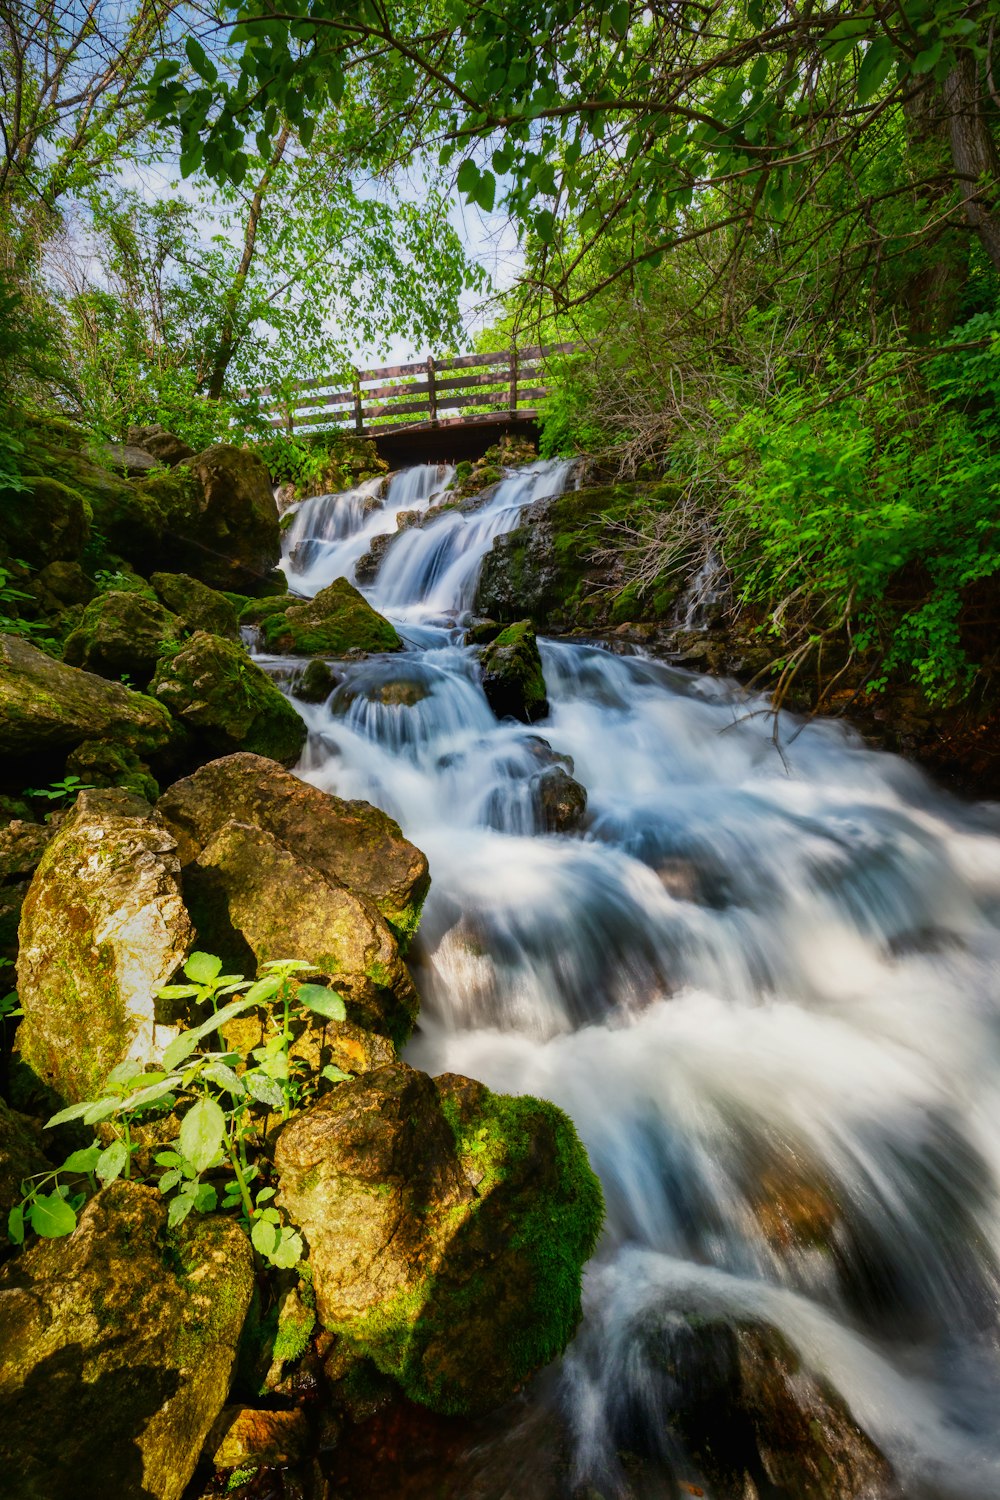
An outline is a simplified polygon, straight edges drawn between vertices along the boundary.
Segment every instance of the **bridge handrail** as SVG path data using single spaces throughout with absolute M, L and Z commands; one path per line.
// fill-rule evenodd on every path
M 276 396 L 262 408 L 273 415 L 272 424 L 291 433 L 297 428 L 346 425 L 361 434 L 422 425 L 452 425 L 455 420 L 440 414 L 474 406 L 486 409 L 486 415 L 534 416 L 537 412 L 524 408 L 548 395 L 544 365 L 547 356 L 575 352 L 580 346 L 571 342 L 423 360 L 355 372 L 350 390 L 341 389 L 336 377 L 321 377 L 294 382 L 278 396 L 267 386 L 257 392 L 261 397 Z M 475 421 L 476 413 L 457 420 Z M 479 371 L 454 376 L 453 371 Z

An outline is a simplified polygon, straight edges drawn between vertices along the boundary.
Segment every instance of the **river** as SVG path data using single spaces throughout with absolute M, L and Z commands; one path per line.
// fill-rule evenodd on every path
M 672 1392 L 685 1385 L 683 1325 L 757 1322 L 778 1330 L 806 1369 L 828 1385 L 892 1462 L 904 1496 L 994 1500 L 1000 1493 L 1000 1096 L 997 977 L 1000 972 L 1000 820 L 995 807 L 960 804 L 901 759 L 868 750 L 843 723 L 771 718 L 764 698 L 640 653 L 614 654 L 597 643 L 544 640 L 541 648 L 551 714 L 533 727 L 494 719 L 458 624 L 473 604 L 481 557 L 532 500 L 572 486 L 571 467 L 549 462 L 518 472 L 475 514 L 449 512 L 396 540 L 367 596 L 404 636 L 404 654 L 343 663 L 328 703 L 300 708 L 311 732 L 299 775 L 334 794 L 377 802 L 429 856 L 433 881 L 414 961 L 423 1013 L 407 1059 L 431 1072 L 464 1072 L 499 1090 L 551 1098 L 572 1116 L 603 1184 L 609 1212 L 603 1238 L 584 1279 L 585 1322 L 562 1363 L 538 1388 L 569 1431 L 570 1484 L 594 1496 L 673 1497 L 676 1474 L 699 1474 L 665 1434 Z M 441 496 L 451 472 L 422 467 L 364 487 L 303 503 L 285 537 L 290 583 L 305 594 L 352 570 L 373 537 Z M 589 799 L 586 825 L 578 836 L 544 834 L 537 778 L 554 753 L 568 758 Z M 638 1480 L 619 1457 L 624 1447 L 641 1460 Z

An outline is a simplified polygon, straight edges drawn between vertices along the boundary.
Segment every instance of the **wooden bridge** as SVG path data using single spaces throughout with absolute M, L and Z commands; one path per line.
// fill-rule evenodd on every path
M 274 425 L 296 435 L 347 430 L 373 440 L 382 457 L 393 463 L 476 457 L 503 434 L 536 437 L 540 402 L 549 392 L 544 365 L 549 356 L 574 352 L 576 344 L 558 344 L 459 356 L 354 372 L 349 390 L 331 377 L 300 381 L 266 407 Z

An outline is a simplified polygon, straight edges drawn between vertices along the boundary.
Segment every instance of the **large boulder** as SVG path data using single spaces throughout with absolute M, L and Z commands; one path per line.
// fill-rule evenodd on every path
M 549 709 L 541 660 L 534 630 L 529 620 L 522 620 L 505 629 L 484 649 L 481 661 L 483 690 L 497 718 L 511 716 L 527 724 L 547 716 Z
M 159 659 L 166 646 L 179 644 L 183 629 L 181 620 L 144 592 L 129 589 L 98 594 L 86 607 L 79 623 L 66 639 L 63 655 L 68 664 L 111 679 L 127 676 L 144 688 L 153 677 Z
M 150 576 L 150 583 L 165 606 L 174 613 L 190 632 L 201 630 L 230 639 L 239 639 L 239 627 L 235 607 L 225 595 L 187 574 L 156 572 Z
M 56 477 L 28 476 L 21 491 L 5 490 L 0 498 L 0 552 L 22 559 L 29 564 L 39 568 L 48 563 L 78 559 L 89 538 L 92 512 L 88 498 L 74 485 Z
M 207 1437 L 228 1395 L 238 1342 L 254 1287 L 253 1257 L 246 1236 L 232 1217 L 192 1215 L 178 1230 L 167 1232 L 165 1205 L 157 1190 L 119 1181 L 100 1193 L 82 1212 L 75 1232 L 67 1238 L 37 1241 L 0 1273 L 0 1463 L 7 1500 L 181 1500 Z
M 316 970 L 333 978 L 354 1019 L 400 1043 L 410 1037 L 419 1001 L 395 939 L 372 902 L 314 870 L 300 854 L 263 829 L 232 821 L 223 825 L 198 856 L 197 868 L 189 871 L 185 886 L 202 941 L 237 966 L 248 967 L 245 955 L 232 949 L 231 933 L 238 934 L 249 949 L 257 967 L 269 961 L 293 956 L 308 961 Z
M 341 885 L 366 897 L 404 940 L 415 931 L 430 881 L 426 857 L 403 837 L 398 824 L 379 809 L 365 802 L 340 800 L 308 784 L 259 755 L 239 753 L 212 762 L 169 788 L 156 808 L 177 839 L 181 865 L 188 866 L 224 824 L 232 820 L 268 831 L 331 884 Z
M 174 1031 L 157 1023 L 154 996 L 183 962 L 195 936 L 182 898 L 175 840 L 145 802 L 121 790 L 81 792 L 74 809 L 45 850 L 24 902 L 19 933 L 18 990 L 24 1016 L 16 1038 L 22 1059 L 67 1103 L 94 1097 L 113 1067 L 129 1058 L 141 1065 L 157 1058 Z
M 167 470 L 136 481 L 112 493 L 95 505 L 95 519 L 114 551 L 141 567 L 154 556 L 162 566 L 190 573 L 213 587 L 253 592 L 268 576 L 280 558 L 279 518 L 266 465 L 254 453 L 219 443 Z
M 165 707 L 153 699 L 104 678 L 60 663 L 19 637 L 4 634 L 0 638 L 0 754 L 11 759 L 36 757 L 41 753 L 68 750 L 85 741 L 112 737 L 119 743 L 142 753 L 162 749 L 177 732 Z
M 193 457 L 195 450 L 159 423 L 141 425 L 128 428 L 127 443 L 141 449 L 153 456 L 158 463 L 170 467 Z
M 271 651 L 302 656 L 342 657 L 352 651 L 380 653 L 401 650 L 402 643 L 393 626 L 373 609 L 354 586 L 340 577 L 309 600 L 290 594 L 252 603 L 241 612 L 241 623 L 256 626 L 265 648 Z
M 352 1350 L 398 1381 L 410 1398 L 443 1412 L 481 1412 L 503 1403 L 529 1375 L 563 1351 L 580 1316 L 580 1274 L 601 1227 L 602 1194 L 570 1121 L 554 1106 L 537 1100 L 494 1095 L 480 1084 L 449 1074 L 435 1081 L 399 1062 L 342 1085 L 284 1128 L 274 1153 L 280 1180 L 279 1200 L 307 1237 L 318 1315 Z
M 198 743 L 208 754 L 221 754 L 242 748 L 290 766 L 297 761 L 307 736 L 305 724 L 288 701 L 240 644 L 200 630 L 175 654 L 161 659 L 151 690 L 162 704 L 196 735 Z

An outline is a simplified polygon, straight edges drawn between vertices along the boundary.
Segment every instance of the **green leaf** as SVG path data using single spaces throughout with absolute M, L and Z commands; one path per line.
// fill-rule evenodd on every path
M 194 1206 L 199 1212 L 206 1213 L 212 1212 L 216 1208 L 218 1201 L 217 1189 L 211 1183 L 199 1183 L 194 1196 Z
M 214 1100 L 202 1097 L 189 1110 L 182 1121 L 179 1139 L 180 1149 L 185 1158 L 199 1171 L 204 1171 L 218 1160 L 222 1151 L 226 1125 L 224 1113 Z
M 157 1185 L 161 1193 L 165 1195 L 171 1191 L 180 1181 L 182 1175 L 179 1169 L 173 1168 L 162 1175 Z
M 194 1206 L 194 1201 L 193 1197 L 177 1193 L 170 1201 L 168 1207 L 168 1227 L 175 1227 L 186 1219 Z
M 27 1209 L 27 1216 L 33 1229 L 41 1238 L 59 1238 L 70 1234 L 74 1231 L 77 1221 L 76 1214 L 70 1205 L 57 1193 L 40 1195 L 30 1202 Z
M 84 1123 L 89 1124 L 96 1123 L 118 1112 L 121 1108 L 122 1101 L 118 1098 L 107 1098 L 91 1103 L 83 1116 Z
M 877 92 L 892 71 L 898 56 L 889 38 L 883 36 L 876 39 L 865 53 L 858 73 L 857 86 L 857 95 L 860 103 L 867 103 Z
M 284 1095 L 279 1085 L 271 1079 L 260 1072 L 247 1072 L 244 1076 L 244 1082 L 248 1093 L 256 1100 L 272 1108 L 280 1108 L 284 1101 Z
M 68 1107 L 51 1116 L 45 1123 L 45 1128 L 51 1128 L 83 1117 L 96 1101 L 88 1100 Z
M 94 1145 L 88 1148 L 75 1151 L 66 1158 L 59 1171 L 92 1173 L 93 1172 L 102 1154 L 101 1145 Z
M 203 1075 L 235 1097 L 241 1097 L 245 1092 L 244 1086 L 239 1077 L 232 1068 L 221 1062 L 216 1061 L 204 1066 Z
M 273 976 L 257 980 L 246 993 L 245 998 L 252 1003 L 257 1004 L 274 997 L 279 991 L 281 982 L 278 978 Z
M 194 997 L 200 993 L 199 987 L 193 984 L 187 985 L 167 985 L 156 992 L 158 998 L 167 999 L 178 999 Z
M 296 998 L 311 1011 L 327 1019 L 343 1021 L 347 1015 L 343 998 L 336 992 L 320 985 L 304 984 L 297 987 Z
M 196 1029 L 183 1031 L 168 1045 L 163 1054 L 164 1065 L 169 1069 L 173 1069 L 194 1051 L 200 1039 L 200 1032 Z
M 471 158 L 466 158 L 459 167 L 456 179 L 457 190 L 472 199 L 476 191 L 480 175 L 479 169 L 475 161 Z
M 288 1269 L 294 1268 L 301 1260 L 304 1254 L 304 1244 L 300 1234 L 295 1231 L 282 1230 L 280 1239 L 276 1249 L 270 1257 L 272 1264 L 279 1268 Z
M 320 1076 L 332 1082 L 351 1081 L 352 1075 L 334 1064 L 328 1064 L 321 1071 Z
M 127 1167 L 129 1160 L 129 1153 L 128 1149 L 123 1141 L 114 1141 L 101 1155 L 96 1166 L 96 1174 L 101 1182 L 105 1186 L 117 1179 Z
M 220 975 L 222 968 L 222 961 L 219 957 L 202 952 L 197 951 L 191 954 L 184 966 L 184 973 L 197 984 L 202 986 L 209 985 Z
M 280 1231 L 276 1225 L 262 1218 L 255 1218 L 251 1231 L 251 1239 L 255 1249 L 266 1259 L 270 1259 L 279 1241 Z
M 917 55 L 910 65 L 910 71 L 915 74 L 921 75 L 932 70 L 940 60 L 943 52 L 943 40 L 939 38 L 931 47 Z
M 11 1243 L 19 1245 L 24 1242 L 24 1208 L 22 1204 L 17 1204 L 10 1210 L 7 1220 L 7 1235 Z

